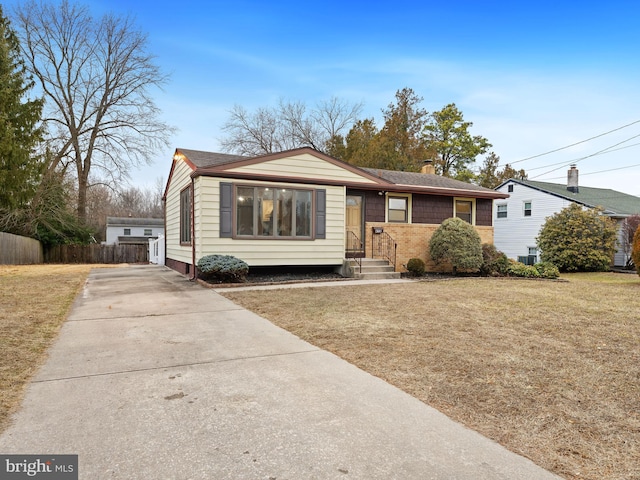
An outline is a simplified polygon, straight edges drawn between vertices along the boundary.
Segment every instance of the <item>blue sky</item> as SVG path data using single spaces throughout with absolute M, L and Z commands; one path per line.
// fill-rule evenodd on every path
M 564 183 L 568 164 L 577 160 L 581 185 L 614 189 L 640 196 L 640 121 L 640 84 L 640 4 L 631 1 L 581 2 L 376 1 L 309 2 L 299 1 L 168 1 L 97 0 L 89 3 L 96 15 L 108 11 L 134 15 L 141 30 L 148 32 L 150 49 L 159 64 L 171 77 L 164 90 L 155 96 L 165 118 L 179 129 L 168 150 L 159 152 L 152 165 L 134 172 L 132 184 L 150 183 L 169 172 L 172 153 L 176 147 L 220 151 L 221 128 L 235 103 L 251 110 L 275 105 L 280 98 L 303 101 L 310 106 L 334 96 L 353 102 L 364 102 L 363 117 L 373 117 L 382 125 L 381 109 L 393 101 L 395 91 L 408 86 L 424 99 L 422 106 L 432 112 L 454 102 L 474 125 L 471 133 L 486 136 L 504 164 L 547 152 L 631 124 L 615 132 L 564 150 L 513 165 L 527 170 L 531 179 Z M 617 151 L 582 159 L 617 144 Z

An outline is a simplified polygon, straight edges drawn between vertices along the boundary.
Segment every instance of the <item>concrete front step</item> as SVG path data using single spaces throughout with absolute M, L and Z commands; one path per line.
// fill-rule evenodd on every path
M 363 272 L 361 273 L 355 272 L 353 278 L 360 280 L 368 280 L 391 279 L 400 279 L 401 277 L 400 272 L 377 272 L 379 273 L 371 272 Z
M 360 267 L 355 260 L 349 258 L 349 263 L 353 270 L 354 278 L 359 279 L 368 279 L 372 280 L 379 279 L 396 279 L 401 278 L 401 274 L 399 272 L 395 272 L 393 267 L 386 260 L 363 258 L 362 261 L 362 267 Z

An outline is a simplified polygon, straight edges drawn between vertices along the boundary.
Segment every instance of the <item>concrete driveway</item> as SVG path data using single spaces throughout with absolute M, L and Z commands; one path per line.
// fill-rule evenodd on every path
M 21 410 L 15 415 L 12 425 L 0 437 L 0 454 L 79 454 L 79 478 L 86 479 L 441 479 L 529 479 L 542 480 L 559 478 L 450 419 L 414 398 L 325 351 L 316 348 L 217 294 L 161 266 L 133 266 L 93 270 L 46 362 L 29 387 Z

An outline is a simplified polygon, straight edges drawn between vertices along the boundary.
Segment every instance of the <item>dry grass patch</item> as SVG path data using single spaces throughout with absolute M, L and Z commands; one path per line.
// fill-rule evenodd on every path
M 598 278 L 573 276 L 566 282 L 468 278 L 407 284 L 229 292 L 225 296 L 271 320 L 275 324 L 393 384 L 462 423 L 567 479 L 640 479 L 640 279 L 636 276 Z
M 0 432 L 6 428 L 10 414 L 15 410 L 21 401 L 26 384 L 46 357 L 46 350 L 57 334 L 77 293 L 84 283 L 90 269 L 100 265 L 42 265 L 14 266 L 0 265 Z

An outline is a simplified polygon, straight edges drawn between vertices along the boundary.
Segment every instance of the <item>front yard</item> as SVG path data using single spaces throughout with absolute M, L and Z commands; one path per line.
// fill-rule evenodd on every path
M 230 291 L 224 295 L 315 345 L 332 352 L 372 374 L 388 381 L 460 422 L 567 479 L 640 479 L 640 277 L 626 274 L 567 275 L 568 282 L 474 278 L 467 278 L 388 285 L 357 286 L 345 284 L 335 287 L 236 292 Z
M 225 295 L 313 344 L 333 352 L 365 370 L 388 381 L 457 420 L 568 479 L 640 479 L 640 277 L 627 274 L 573 274 L 564 282 L 511 279 L 461 278 L 401 284 L 358 286 L 343 282 L 334 287 L 235 292 L 229 290 Z M 22 267 L 0 266 L 0 431 L 5 428 L 10 414 L 19 405 L 26 384 L 46 355 L 46 350 L 57 333 L 92 266 L 39 265 Z

